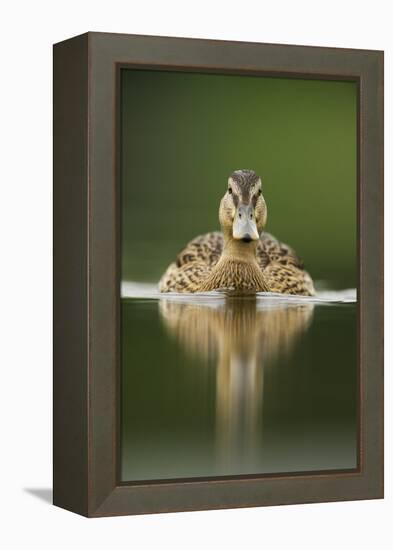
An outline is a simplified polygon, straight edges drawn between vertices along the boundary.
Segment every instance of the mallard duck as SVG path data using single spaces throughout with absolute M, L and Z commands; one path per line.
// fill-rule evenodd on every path
M 269 292 L 310 296 L 314 294 L 314 287 L 311 277 L 303 268 L 303 262 L 299 259 L 294 250 L 271 235 L 263 232 L 267 217 L 267 208 L 262 192 L 261 178 L 252 170 L 236 170 L 230 175 L 226 192 L 220 203 L 219 212 L 221 232 L 211 232 L 194 238 L 169 266 L 159 282 L 159 291 L 164 292 L 202 292 L 216 290 L 229 290 L 253 292 Z

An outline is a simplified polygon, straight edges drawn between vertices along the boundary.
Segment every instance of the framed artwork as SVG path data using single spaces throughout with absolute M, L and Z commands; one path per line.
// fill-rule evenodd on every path
M 379 498 L 383 497 L 383 53 L 378 51 L 278 45 L 100 33 L 89 33 L 54 45 L 54 504 L 90 517 L 175 511 Z

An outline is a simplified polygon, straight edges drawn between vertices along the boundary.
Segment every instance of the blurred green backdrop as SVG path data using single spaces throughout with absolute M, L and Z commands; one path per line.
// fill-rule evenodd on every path
M 262 178 L 263 190 L 268 208 L 267 230 L 296 249 L 315 280 L 322 280 L 331 288 L 356 287 L 356 154 L 357 88 L 355 82 L 327 81 L 124 69 L 122 73 L 121 87 L 122 129 L 121 151 L 122 211 L 122 279 L 155 282 L 185 244 L 196 235 L 219 228 L 218 219 L 219 202 L 226 189 L 228 175 L 236 168 L 253 168 Z

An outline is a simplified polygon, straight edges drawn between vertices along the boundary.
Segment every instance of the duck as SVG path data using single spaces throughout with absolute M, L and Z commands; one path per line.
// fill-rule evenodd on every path
M 226 191 L 221 200 L 218 214 L 221 231 L 215 231 L 200 235 L 191 240 L 168 267 L 160 279 L 158 287 L 160 292 L 190 293 L 216 291 L 231 291 L 251 293 L 265 292 L 306 296 L 315 296 L 313 280 L 304 268 L 304 264 L 292 248 L 264 231 L 267 220 L 267 206 L 263 195 L 261 178 L 253 169 L 236 170 L 229 176 Z

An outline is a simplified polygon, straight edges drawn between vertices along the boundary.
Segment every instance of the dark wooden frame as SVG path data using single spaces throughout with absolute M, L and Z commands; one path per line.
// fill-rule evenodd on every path
M 206 509 L 379 498 L 383 498 L 383 52 L 377 51 L 294 46 L 96 33 L 88 33 L 54 45 L 54 422 L 54 504 L 90 517 Z M 358 203 L 359 327 L 359 468 L 350 471 L 167 481 L 126 484 L 118 482 L 117 407 L 119 360 L 119 203 L 117 130 L 118 126 L 118 74 L 122 66 L 221 73 L 354 80 L 358 83 L 359 97 L 358 120 Z

